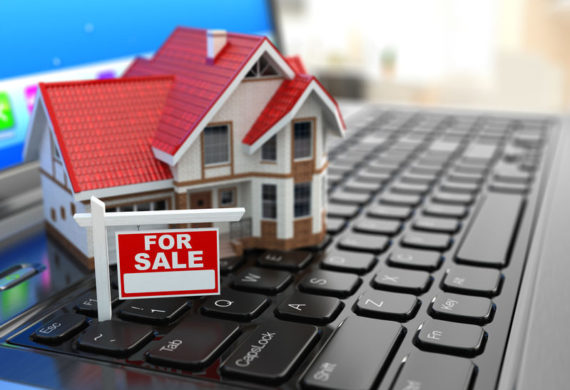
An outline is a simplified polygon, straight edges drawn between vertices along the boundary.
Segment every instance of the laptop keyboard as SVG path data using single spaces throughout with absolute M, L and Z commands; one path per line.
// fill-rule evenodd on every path
M 331 140 L 328 176 L 327 240 L 320 247 L 288 252 L 249 252 L 242 257 L 222 260 L 222 295 L 195 299 L 118 300 L 115 283 L 113 290 L 113 321 L 97 323 L 95 288 L 72 295 L 42 320 L 27 327 L 8 340 L 10 344 L 108 362 L 124 366 L 208 381 L 207 387 L 219 382 L 233 387 L 327 389 L 385 389 L 404 390 L 487 389 L 496 387 L 543 184 L 549 162 L 547 149 L 554 134 L 550 118 L 400 111 L 370 108 L 354 115 L 345 140 Z

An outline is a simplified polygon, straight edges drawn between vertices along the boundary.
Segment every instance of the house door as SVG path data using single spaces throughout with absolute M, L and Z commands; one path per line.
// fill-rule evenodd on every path
M 203 191 L 205 192 L 193 193 L 190 196 L 190 209 L 195 209 L 212 208 L 212 195 L 211 191 Z M 212 223 L 195 223 L 190 226 L 194 228 L 207 227 L 213 227 Z

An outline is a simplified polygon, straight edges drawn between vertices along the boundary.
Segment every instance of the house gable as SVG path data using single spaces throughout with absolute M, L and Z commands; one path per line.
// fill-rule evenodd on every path
M 115 192 L 130 186 L 163 186 L 165 181 L 171 181 L 172 175 L 167 165 L 155 159 L 149 147 L 148 143 L 154 132 L 173 79 L 169 77 L 152 77 L 154 78 L 104 80 L 40 84 L 40 96 L 32 123 L 26 153 L 31 157 L 38 152 L 37 147 L 32 145 L 46 128 L 50 128 L 61 155 L 61 159 L 66 168 L 72 189 L 77 198 L 87 197 L 95 192 Z M 49 126 L 41 125 L 49 122 Z
M 239 86 L 251 69 L 258 61 L 264 55 L 270 56 L 279 67 L 280 71 L 284 73 L 286 77 L 293 77 L 294 73 L 283 58 L 268 40 L 266 38 L 249 59 L 246 64 L 242 66 L 241 70 L 217 99 L 208 109 L 200 119 L 196 126 L 184 131 L 185 135 L 182 138 L 182 142 L 176 150 L 172 147 L 156 146 L 161 144 L 156 142 L 158 138 L 167 138 L 162 135 L 160 125 L 153 143 L 152 149 L 155 156 L 160 160 L 172 166 L 179 162 L 181 158 L 188 150 L 193 143 L 199 138 L 201 133 L 208 124 L 213 121 L 216 114 L 223 107 L 234 92 Z M 170 153 L 164 150 L 170 150 Z
M 266 106 L 258 119 L 243 139 L 244 149 L 248 154 L 252 154 L 291 121 L 307 99 L 312 95 L 318 98 L 325 114 L 324 117 L 327 121 L 328 127 L 337 130 L 340 136 L 344 136 L 345 125 L 336 102 L 326 91 L 314 77 L 306 75 L 297 75 L 296 79 L 284 81 L 280 87 Z

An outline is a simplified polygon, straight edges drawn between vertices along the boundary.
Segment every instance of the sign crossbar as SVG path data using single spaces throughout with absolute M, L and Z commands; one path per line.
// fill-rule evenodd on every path
M 90 198 L 91 213 L 76 213 L 73 217 L 80 227 L 92 227 L 92 240 L 94 257 L 98 318 L 99 322 L 111 320 L 112 316 L 111 293 L 109 267 L 107 235 L 107 226 L 114 226 L 169 224 L 202 223 L 225 222 L 232 222 L 239 221 L 245 212 L 244 208 L 203 209 L 185 210 L 143 211 L 105 213 L 105 203 L 93 196 Z

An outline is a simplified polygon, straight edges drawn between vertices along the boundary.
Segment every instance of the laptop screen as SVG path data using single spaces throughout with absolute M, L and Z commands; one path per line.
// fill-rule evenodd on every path
M 29 121 L 33 109 L 38 82 L 108 78 L 119 77 L 135 56 L 151 56 L 161 45 L 177 26 L 225 29 L 229 31 L 265 35 L 274 40 L 275 29 L 269 0 L 217 0 L 201 1 L 163 0 L 159 2 L 146 2 L 138 0 L 99 0 L 95 2 L 60 0 L 52 0 L 44 2 L 11 1 L 3 2 L 0 20 L 0 35 L 2 39 L 0 61 L 0 170 L 23 162 L 22 153 Z

